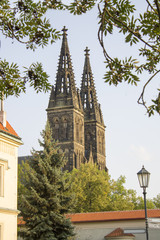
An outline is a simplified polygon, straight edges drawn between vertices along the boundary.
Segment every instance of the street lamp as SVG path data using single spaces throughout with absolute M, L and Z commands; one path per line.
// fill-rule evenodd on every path
M 148 231 L 148 222 L 147 213 L 146 198 L 146 189 L 148 186 L 149 182 L 150 174 L 144 167 L 143 165 L 142 168 L 137 174 L 139 182 L 141 188 L 143 188 L 144 200 L 145 214 L 146 230 L 146 240 L 149 240 Z

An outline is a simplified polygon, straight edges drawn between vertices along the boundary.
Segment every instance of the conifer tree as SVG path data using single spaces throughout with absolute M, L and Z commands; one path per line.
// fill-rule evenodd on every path
M 65 217 L 65 213 L 68 213 L 71 208 L 73 201 L 72 195 L 69 192 L 70 184 L 66 176 L 67 176 L 65 172 L 62 172 L 62 168 L 63 168 L 66 162 L 64 155 L 59 153 L 57 143 L 52 139 L 51 134 L 51 130 L 48 122 L 45 129 L 42 133 L 43 140 L 39 141 L 40 145 L 43 149 L 42 151 L 32 151 L 32 157 L 29 161 L 30 169 L 27 173 L 26 181 L 24 182 L 25 186 L 28 190 L 26 194 L 22 196 L 20 206 L 21 214 L 25 222 L 25 229 L 21 230 L 21 234 L 23 233 L 24 240 L 67 240 L 72 239 L 72 236 L 74 236 L 74 230 L 71 224 L 70 220 Z

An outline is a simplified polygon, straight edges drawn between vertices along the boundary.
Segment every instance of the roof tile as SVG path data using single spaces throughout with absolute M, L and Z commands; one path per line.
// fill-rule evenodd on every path
M 118 228 L 116 229 L 107 235 L 106 234 L 105 238 L 108 237 L 115 237 L 126 236 L 130 236 L 134 237 L 134 235 L 130 233 L 124 233 L 124 230 L 120 228 Z
M 6 127 L 3 126 L 1 122 L 0 123 L 0 131 L 2 131 L 8 134 L 10 134 L 16 137 L 20 138 L 18 135 L 9 123 L 7 120 L 6 125 Z
M 145 218 L 145 214 L 144 210 L 134 210 L 130 211 L 120 211 L 102 212 L 86 213 L 82 213 L 68 214 L 67 217 L 69 217 L 73 223 L 80 222 L 90 222 L 105 221 L 124 220 L 139 219 L 143 219 Z M 147 210 L 148 216 L 150 218 L 160 218 L 160 209 L 155 209 L 151 210 Z

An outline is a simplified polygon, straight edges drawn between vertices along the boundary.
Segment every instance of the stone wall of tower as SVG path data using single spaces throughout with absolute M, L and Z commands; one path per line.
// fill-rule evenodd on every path
M 100 169 L 105 169 L 106 165 L 105 149 L 105 128 L 99 124 L 93 121 L 92 122 L 86 121 L 85 124 L 85 155 L 86 159 L 89 159 L 90 153 L 90 151 L 92 151 L 93 159 L 94 159 L 94 163 L 96 163 L 98 164 Z
M 60 151 L 64 153 L 68 161 L 64 169 L 70 171 L 74 168 L 74 167 L 79 168 L 80 164 L 84 161 L 84 117 L 83 113 L 80 112 L 75 109 L 68 109 L 61 108 L 57 109 L 49 109 L 47 110 L 48 114 L 48 119 L 52 130 L 53 138 L 53 139 L 58 140 L 57 141 L 60 146 Z

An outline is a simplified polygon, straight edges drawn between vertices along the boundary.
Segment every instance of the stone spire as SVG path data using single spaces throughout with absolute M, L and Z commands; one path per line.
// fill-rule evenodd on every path
M 99 122 L 104 124 L 103 121 L 103 119 L 100 107 L 97 100 L 96 91 L 91 68 L 89 56 L 89 51 L 90 51 L 87 46 L 85 50 L 85 60 L 83 72 L 82 77 L 81 90 L 80 95 L 81 93 L 81 99 L 85 114 L 85 120 L 95 120 Z
M 82 108 L 81 104 L 78 99 L 76 86 L 75 85 L 74 75 L 72 66 L 71 57 L 69 50 L 67 38 L 67 30 L 65 27 L 61 30 L 63 31 L 63 36 L 62 43 L 59 60 L 58 67 L 58 72 L 57 70 L 55 89 L 53 86 L 52 90 L 49 105 L 49 109 L 50 107 L 59 106 L 73 106 L 77 108 Z

